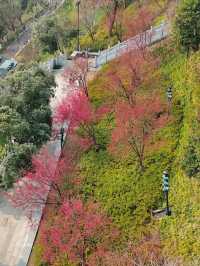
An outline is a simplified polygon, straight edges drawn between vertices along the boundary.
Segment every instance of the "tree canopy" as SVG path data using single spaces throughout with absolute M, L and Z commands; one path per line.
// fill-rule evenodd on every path
M 19 174 L 18 170 L 22 169 L 20 165 L 16 163 L 18 151 L 23 149 L 26 154 L 26 150 L 22 148 L 28 145 L 33 148 L 30 150 L 34 150 L 39 147 L 50 138 L 51 132 L 51 110 L 49 104 L 50 99 L 53 95 L 54 78 L 36 67 L 34 67 L 28 70 L 22 70 L 18 71 L 12 75 L 8 76 L 5 80 L 1 81 L 0 86 L 2 88 L 0 100 L 0 137 L 8 146 L 8 151 L 11 151 L 13 155 L 8 162 L 8 165 L 12 164 L 12 167 L 7 167 L 13 169 L 12 173 L 7 174 L 7 178 L 15 179 Z M 32 158 L 29 155 L 29 160 Z
M 183 1 L 179 8 L 176 20 L 176 27 L 178 32 L 178 36 L 180 44 L 188 53 L 190 49 L 191 50 L 196 51 L 199 49 L 200 39 L 200 1 L 198 0 L 187 0 Z

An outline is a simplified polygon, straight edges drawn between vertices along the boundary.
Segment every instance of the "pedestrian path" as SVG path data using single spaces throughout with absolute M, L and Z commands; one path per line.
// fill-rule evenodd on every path
M 22 210 L 14 208 L 3 195 L 3 193 L 0 193 L 0 266 L 26 266 L 28 262 L 32 249 L 39 225 L 42 214 L 42 208 L 35 213 L 34 218 L 34 226 L 30 226 L 29 221 L 25 214 Z M 63 96 L 67 89 L 67 86 L 65 86 L 61 73 L 56 74 L 56 81 L 57 85 L 55 89 L 55 98 L 51 101 L 52 111 L 56 106 L 56 105 L 60 100 Z M 48 142 L 46 146 L 51 154 L 58 160 L 60 156 L 61 149 L 60 140 L 56 139 Z

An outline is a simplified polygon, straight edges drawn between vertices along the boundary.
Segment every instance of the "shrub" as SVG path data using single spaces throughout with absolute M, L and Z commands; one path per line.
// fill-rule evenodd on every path
M 189 177 L 196 176 L 199 174 L 200 170 L 200 149 L 199 145 L 200 141 L 200 137 L 194 137 L 194 136 L 189 139 L 188 145 L 185 150 L 184 157 L 182 163 L 183 170 L 185 170 L 185 172 Z
M 177 31 L 178 31 L 179 37 L 180 46 L 184 48 L 188 53 L 190 49 L 191 50 L 196 51 L 199 49 L 200 39 L 200 1 L 198 0 L 185 0 L 187 1 L 183 1 L 178 11 L 178 14 L 175 22 Z

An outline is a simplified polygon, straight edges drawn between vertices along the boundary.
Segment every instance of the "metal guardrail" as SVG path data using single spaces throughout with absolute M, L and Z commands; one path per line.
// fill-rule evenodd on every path
M 94 61 L 94 63 L 90 67 L 97 68 L 106 63 L 122 55 L 123 54 L 135 49 L 137 49 L 142 46 L 148 46 L 160 41 L 168 36 L 168 24 L 166 23 L 162 23 L 162 24 L 156 27 L 152 27 L 152 28 L 125 41 L 117 44 L 116 45 L 101 52 L 99 54 Z

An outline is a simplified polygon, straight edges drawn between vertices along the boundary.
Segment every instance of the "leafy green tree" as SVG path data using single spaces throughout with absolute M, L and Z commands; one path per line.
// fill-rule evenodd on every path
M 182 1 L 182 2 L 179 9 L 178 10 L 177 17 L 175 22 L 176 28 L 178 32 L 178 36 L 180 44 L 181 48 L 182 47 L 188 52 L 191 50 L 196 51 L 199 49 L 200 39 L 200 1 L 198 0 L 184 0 L 186 1 Z
M 22 69 L 14 74 L 9 76 L 4 80 L 0 82 L 0 87 L 2 90 L 0 94 L 0 140 L 7 144 L 7 157 L 11 152 L 13 155 L 8 157 L 6 161 L 5 176 L 3 183 L 9 185 L 19 176 L 22 169 L 29 165 L 29 161 L 31 158 L 32 151 L 38 148 L 50 138 L 51 132 L 51 110 L 49 104 L 50 98 L 53 97 L 53 91 L 52 87 L 55 86 L 54 78 L 36 67 L 32 67 L 30 70 Z
M 5 29 L 8 30 L 15 32 L 18 25 L 22 24 L 22 22 L 21 18 L 22 14 L 21 5 L 19 0 L 10 0 L 6 1 L 4 0 L 0 0 L 0 9 L 1 25 L 4 25 Z
M 70 42 L 72 38 L 76 37 L 76 30 L 73 30 L 75 29 L 69 27 L 68 22 L 69 21 L 65 21 L 65 23 L 61 21 L 55 17 L 50 17 L 52 18 L 46 18 L 40 21 L 35 27 L 33 31 L 32 37 L 34 42 L 36 46 L 40 48 L 41 52 L 53 53 L 58 50 L 62 51 L 63 53 L 63 48 L 67 46 Z
M 43 143 L 49 139 L 51 132 L 51 111 L 49 105 L 49 99 L 53 96 L 53 92 L 52 87 L 55 86 L 53 77 L 46 74 L 42 71 L 36 68 L 30 70 L 20 71 L 8 78 L 4 83 L 4 89 L 9 91 L 6 95 L 3 95 L 0 101 L 3 107 L 0 110 L 0 116 L 2 119 L 2 125 L 1 130 L 3 135 L 3 131 L 7 137 L 9 133 L 9 135 L 15 137 L 18 143 L 32 143 L 39 146 Z
M 0 138 L 4 140 L 7 140 L 7 142 L 10 142 L 12 137 L 17 137 L 22 130 L 21 129 L 25 130 L 26 126 L 27 128 L 28 126 L 26 122 L 27 121 L 23 121 L 19 113 L 18 113 L 14 110 L 8 106 L 4 106 L 0 107 Z
M 32 144 L 22 144 L 20 145 L 16 143 L 17 144 L 13 144 L 10 148 L 10 150 L 6 157 L 5 164 L 1 167 L 3 167 L 3 171 L 0 171 L 0 180 L 5 188 L 9 188 L 13 183 L 16 179 L 20 178 L 21 173 L 31 167 L 31 161 L 32 155 L 36 150 L 35 146 Z

